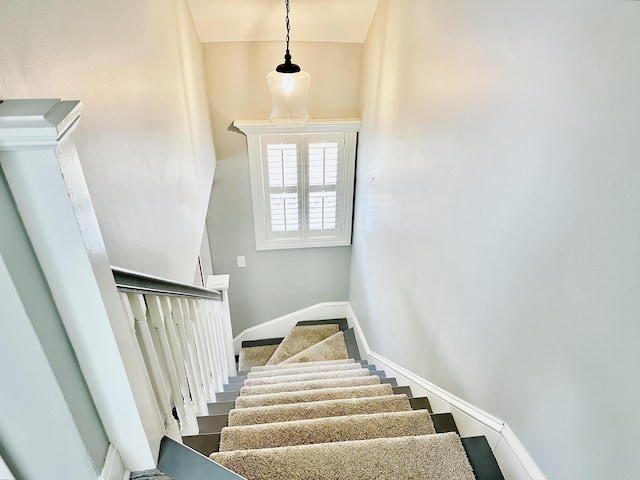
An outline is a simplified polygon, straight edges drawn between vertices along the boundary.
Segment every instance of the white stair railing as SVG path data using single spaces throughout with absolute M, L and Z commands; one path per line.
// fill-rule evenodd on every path
M 139 347 L 152 384 L 160 416 L 162 417 L 167 435 L 179 441 L 182 435 L 193 435 L 198 433 L 197 415 L 208 415 L 207 402 L 215 401 L 215 393 L 222 390 L 230 375 L 236 375 L 235 361 L 230 365 L 227 360 L 233 351 L 224 333 L 231 328 L 223 323 L 231 320 L 223 313 L 229 309 L 224 303 L 225 297 L 217 290 L 196 287 L 113 267 L 113 272 L 126 315 L 130 320 L 130 330 Z

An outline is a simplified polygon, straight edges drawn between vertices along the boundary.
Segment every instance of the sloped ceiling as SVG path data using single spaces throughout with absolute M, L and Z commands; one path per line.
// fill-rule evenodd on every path
M 266 41 L 284 41 L 286 30 L 284 21 L 286 12 L 284 0 L 187 0 L 189 4 L 201 42 Z M 361 43 L 365 41 L 377 4 L 379 0 L 290 0 L 291 41 L 308 41 Z

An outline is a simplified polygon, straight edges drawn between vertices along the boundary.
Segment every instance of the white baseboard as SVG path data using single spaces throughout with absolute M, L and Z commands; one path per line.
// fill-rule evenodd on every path
M 346 318 L 348 312 L 349 306 L 348 302 L 326 302 L 319 303 L 246 329 L 236 336 L 233 340 L 236 355 L 240 350 L 242 341 L 255 340 L 268 338 L 281 337 L 285 336 L 295 325 L 298 321 L 305 320 L 315 320 L 339 318 Z
M 234 338 L 234 349 L 238 353 L 242 341 L 285 336 L 292 327 L 300 320 L 342 318 L 347 318 L 349 326 L 354 328 L 361 356 L 386 372 L 388 377 L 395 377 L 400 385 L 408 385 L 415 396 L 427 396 L 435 413 L 452 413 L 462 437 L 485 435 L 506 480 L 548 480 L 506 422 L 490 414 L 445 390 L 379 354 L 371 350 L 355 314 L 348 302 L 329 302 L 317 304 L 277 318 L 245 330 Z
M 462 437 L 484 435 L 489 443 L 506 480 L 548 480 L 506 422 L 484 411 L 408 370 L 379 354 L 371 350 L 366 339 L 355 314 L 349 304 L 348 309 L 348 318 L 350 325 L 354 328 L 362 356 L 382 370 L 389 376 L 397 379 L 399 385 L 409 385 L 415 396 L 427 396 L 435 413 L 451 412 Z
M 110 443 L 107 453 L 104 466 L 100 475 L 99 480 L 128 480 L 130 477 L 130 473 L 128 469 L 126 469 L 124 465 L 117 449 Z

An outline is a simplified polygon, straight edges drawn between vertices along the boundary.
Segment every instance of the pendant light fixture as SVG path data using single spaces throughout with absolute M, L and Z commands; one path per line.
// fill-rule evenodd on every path
M 272 108 L 270 119 L 274 124 L 285 126 L 292 126 L 306 124 L 309 119 L 307 108 L 307 99 L 310 81 L 310 74 L 301 70 L 299 66 L 292 63 L 289 48 L 290 33 L 289 10 L 289 0 L 285 0 L 286 14 L 286 50 L 284 58 L 285 62 L 277 66 L 275 70 L 267 74 L 267 81 L 272 101 Z

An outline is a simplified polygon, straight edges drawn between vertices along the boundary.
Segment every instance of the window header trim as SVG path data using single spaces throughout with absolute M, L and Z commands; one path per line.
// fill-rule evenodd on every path
M 346 133 L 351 132 L 358 132 L 362 121 L 358 118 L 334 118 L 332 119 L 313 119 L 303 125 L 295 127 L 288 127 L 276 125 L 267 120 L 235 120 L 233 125 L 247 136 L 251 135 L 272 134 L 301 133 L 311 134 L 312 133 L 332 133 L 338 131 Z

